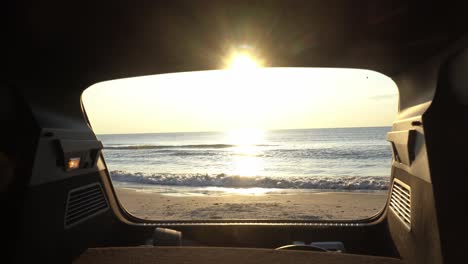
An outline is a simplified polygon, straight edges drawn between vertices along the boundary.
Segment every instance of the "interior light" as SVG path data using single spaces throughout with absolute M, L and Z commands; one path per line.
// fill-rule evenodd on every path
M 67 169 L 69 170 L 78 169 L 80 166 L 80 158 L 78 157 L 73 157 L 75 158 L 71 158 L 68 160 Z

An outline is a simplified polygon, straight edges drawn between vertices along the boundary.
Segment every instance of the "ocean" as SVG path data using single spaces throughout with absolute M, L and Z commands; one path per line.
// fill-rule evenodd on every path
M 291 130 L 219 132 L 195 132 L 97 135 L 104 145 L 104 157 L 115 186 L 144 189 L 171 195 L 190 195 L 216 193 L 248 193 L 250 189 L 255 194 L 276 191 L 290 192 L 331 190 L 336 191 L 370 191 L 387 190 L 389 182 L 391 165 L 391 148 L 385 137 L 392 127 L 368 127 L 358 128 L 295 129 Z

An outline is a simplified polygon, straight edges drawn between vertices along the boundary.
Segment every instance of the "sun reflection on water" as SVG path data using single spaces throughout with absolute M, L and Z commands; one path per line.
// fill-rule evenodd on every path
M 269 194 L 277 192 L 279 192 L 278 189 L 266 188 L 259 188 L 255 187 L 251 188 L 233 188 L 213 187 L 208 187 L 204 189 L 212 192 L 218 192 L 223 194 L 221 195 L 247 195 L 260 196 Z
M 230 143 L 239 146 L 254 146 L 262 143 L 265 139 L 265 131 L 264 131 L 260 129 L 253 128 L 250 128 L 246 129 L 240 129 L 232 130 L 227 133 L 227 138 Z
M 246 176 L 259 176 L 263 170 L 264 167 L 262 159 L 258 157 L 248 156 L 237 156 L 233 158 L 234 168 L 235 166 L 234 173 L 235 175 Z
M 227 136 L 230 143 L 237 146 L 233 148 L 233 154 L 232 160 L 234 167 L 233 173 L 237 175 L 244 176 L 259 176 L 264 168 L 264 164 L 263 159 L 258 156 L 262 154 L 260 147 L 264 143 L 265 139 L 265 131 L 258 129 L 241 129 L 228 132 Z

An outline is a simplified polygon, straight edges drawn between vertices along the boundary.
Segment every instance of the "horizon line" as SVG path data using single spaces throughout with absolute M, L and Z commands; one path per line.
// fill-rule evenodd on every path
M 230 131 L 231 130 L 220 130 L 216 131 L 212 130 L 214 131 L 187 131 L 165 132 L 148 132 L 126 133 L 95 133 L 95 135 L 126 135 L 145 134 L 165 134 L 186 133 L 222 133 Z M 392 127 L 392 125 L 388 125 L 390 126 L 366 126 L 344 127 L 328 127 L 306 128 L 302 128 L 270 129 L 262 129 L 265 131 L 272 131 L 293 130 L 301 130 L 322 129 L 335 129 L 356 128 L 377 128 Z

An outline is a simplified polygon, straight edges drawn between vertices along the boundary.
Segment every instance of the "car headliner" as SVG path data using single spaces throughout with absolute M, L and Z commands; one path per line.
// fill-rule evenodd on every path
M 331 67 L 371 69 L 393 77 L 415 64 L 419 64 L 461 38 L 465 32 L 461 7 L 439 3 L 377 0 L 355 1 L 186 1 L 106 1 L 78 1 L 74 3 L 59 1 L 42 1 L 20 2 L 7 11 L 11 28 L 6 43 L 6 81 L 27 90 L 34 97 L 79 96 L 84 89 L 97 82 L 113 79 L 162 73 L 200 70 L 219 69 L 224 58 L 241 45 L 249 45 L 256 54 L 265 59 L 267 67 Z

